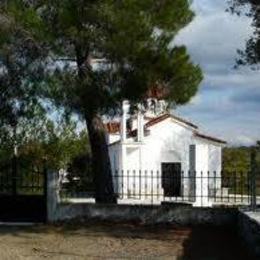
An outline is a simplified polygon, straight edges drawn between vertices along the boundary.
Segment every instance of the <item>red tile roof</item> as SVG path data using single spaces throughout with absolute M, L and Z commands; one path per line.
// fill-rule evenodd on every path
M 169 96 L 170 92 L 167 88 L 163 86 L 156 85 L 152 87 L 147 91 L 147 92 L 145 96 L 147 97 L 145 98 L 153 98 L 160 99 L 158 100 L 164 99 Z
M 108 133 L 113 134 L 120 132 L 120 123 L 118 122 L 110 122 L 106 124 L 105 123 L 105 127 Z

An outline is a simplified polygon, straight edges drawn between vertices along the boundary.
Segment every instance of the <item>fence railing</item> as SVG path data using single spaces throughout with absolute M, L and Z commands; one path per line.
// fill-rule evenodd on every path
M 260 177 L 253 180 L 250 172 L 243 173 L 237 172 L 213 172 L 177 171 L 167 170 L 163 171 L 155 170 L 123 170 L 113 172 L 112 177 L 114 192 L 118 203 L 125 204 L 152 204 L 175 203 L 186 203 L 195 206 L 212 206 L 216 205 L 239 206 L 249 206 L 253 203 L 260 206 Z M 60 191 L 61 197 L 66 199 L 71 198 L 77 198 L 86 199 L 95 197 L 95 191 L 93 182 L 86 182 L 82 181 L 83 175 L 79 178 L 69 182 L 65 182 L 61 179 L 61 187 Z

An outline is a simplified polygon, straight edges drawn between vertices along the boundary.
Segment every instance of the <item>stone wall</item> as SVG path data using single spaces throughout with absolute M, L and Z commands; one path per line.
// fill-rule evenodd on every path
M 118 205 L 88 204 L 84 203 L 80 204 L 64 203 L 60 203 L 57 208 L 54 221 L 61 221 L 78 218 L 104 220 L 114 222 L 128 221 L 133 222 L 138 222 L 146 224 L 172 223 L 180 225 L 213 225 L 217 226 L 230 225 L 236 223 L 237 211 L 236 209 L 224 209 L 202 208 L 194 208 L 190 206 L 185 206 L 179 205 L 175 206 L 171 205 L 152 206 Z

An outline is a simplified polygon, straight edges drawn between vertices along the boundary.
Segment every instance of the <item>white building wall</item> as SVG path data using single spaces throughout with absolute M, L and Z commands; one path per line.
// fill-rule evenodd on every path
M 213 144 L 209 145 L 209 166 L 210 182 L 209 186 L 211 190 L 215 192 L 217 189 L 221 189 L 221 180 L 222 162 L 222 150 L 221 146 L 211 145 Z
M 199 143 L 201 144 L 196 144 L 196 150 L 195 154 L 196 160 L 195 158 L 196 170 L 196 186 L 195 193 L 196 199 L 194 204 L 192 205 L 200 207 L 205 206 L 211 206 L 208 196 L 209 195 L 208 191 L 209 177 L 208 179 L 209 163 L 209 155 L 208 157 L 209 151 L 209 146 L 206 142 L 205 144 Z
M 121 174 L 121 169 L 123 168 L 119 167 L 122 165 L 122 148 L 120 143 L 117 143 L 117 144 L 110 146 L 109 147 L 109 153 L 111 166 L 112 176 L 114 177 L 113 179 L 114 189 L 116 193 L 120 193 L 121 192 L 120 187 L 122 186 L 122 182 L 120 178 L 118 178 L 122 173 Z
M 120 141 L 121 137 L 120 138 L 120 134 L 109 134 L 107 138 L 107 143 L 110 144 L 114 143 L 115 142 Z
M 161 170 L 161 162 L 182 162 L 182 171 L 187 171 L 189 167 L 189 144 L 192 138 L 192 132 L 188 129 L 184 127 L 177 124 L 170 124 L 171 118 L 164 121 L 150 128 L 150 134 L 145 140 L 144 152 L 143 161 L 143 168 Z

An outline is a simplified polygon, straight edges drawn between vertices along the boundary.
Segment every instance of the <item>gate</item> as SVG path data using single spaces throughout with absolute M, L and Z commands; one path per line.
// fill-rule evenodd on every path
M 42 167 L 25 162 L 20 161 L 15 158 L 7 164 L 0 166 L 0 221 L 5 222 L 45 222 L 47 213 L 46 190 L 46 170 Z

